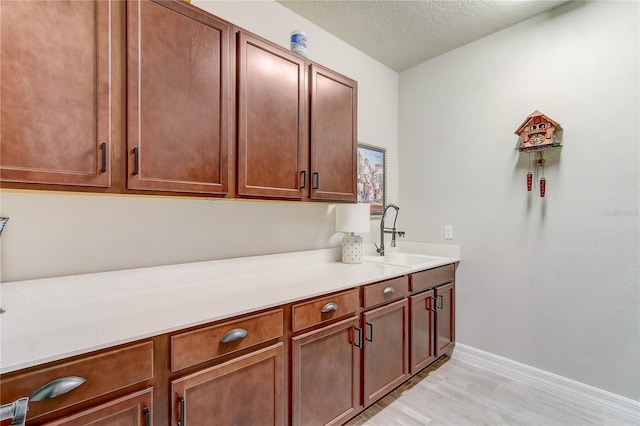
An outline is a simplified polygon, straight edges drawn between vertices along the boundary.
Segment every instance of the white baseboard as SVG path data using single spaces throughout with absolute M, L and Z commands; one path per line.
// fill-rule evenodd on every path
M 640 424 L 640 402 L 588 385 L 496 355 L 462 344 L 456 343 L 452 358 L 462 361 L 512 379 L 525 384 L 562 397 L 589 403 L 592 407 L 596 406 L 604 410 L 612 411 L 633 424 Z

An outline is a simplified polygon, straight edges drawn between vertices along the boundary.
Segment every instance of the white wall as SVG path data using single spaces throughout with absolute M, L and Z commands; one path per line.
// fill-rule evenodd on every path
M 203 260 L 339 246 L 342 234 L 335 234 L 332 212 L 327 203 L 309 203 L 221 200 L 216 201 L 196 199 L 83 195 L 3 190 L 0 194 L 0 216 L 11 217 L 1 237 L 1 281 L 8 281 Z M 227 2 L 194 0 L 193 4 L 281 45 L 288 48 L 290 31 L 296 29 L 306 30 L 310 40 L 309 58 L 357 80 L 359 84 L 359 140 L 371 144 L 387 147 L 390 155 L 390 178 L 389 199 L 395 202 L 397 195 L 397 116 L 398 74 L 273 1 L 259 1 Z
M 639 223 L 639 4 L 635 2 L 576 2 L 524 22 L 407 70 L 400 75 L 399 145 L 401 170 L 399 200 L 404 212 L 403 225 L 415 241 L 443 242 L 443 225 L 454 225 L 454 243 L 463 247 L 463 259 L 458 272 L 457 301 L 457 341 L 637 400 L 640 396 Z M 563 125 L 563 149 L 547 155 L 547 197 L 541 200 L 537 192 L 526 193 L 527 156 L 514 151 L 517 140 L 515 129 L 536 108 Z

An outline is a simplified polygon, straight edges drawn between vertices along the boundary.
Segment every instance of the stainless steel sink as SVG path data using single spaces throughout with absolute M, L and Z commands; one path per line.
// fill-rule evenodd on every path
M 438 257 L 416 254 L 397 252 L 391 252 L 393 253 L 388 253 L 383 256 L 366 256 L 362 258 L 363 261 L 387 264 L 391 265 L 411 267 L 416 267 L 430 264 L 442 260 L 442 258 Z

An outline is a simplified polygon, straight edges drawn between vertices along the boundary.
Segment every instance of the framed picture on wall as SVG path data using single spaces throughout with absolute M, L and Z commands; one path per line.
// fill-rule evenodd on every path
M 357 147 L 358 172 L 357 179 L 357 197 L 358 203 L 365 203 L 370 205 L 370 215 L 375 216 L 382 215 L 384 209 L 386 197 L 386 149 L 370 145 L 359 143 Z

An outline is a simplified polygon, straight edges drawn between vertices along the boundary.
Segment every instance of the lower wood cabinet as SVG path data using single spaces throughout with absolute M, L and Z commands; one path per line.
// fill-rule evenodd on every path
M 68 394 L 30 403 L 26 425 L 73 426 L 148 426 L 155 422 L 159 426 L 248 425 L 296 425 L 306 426 L 343 424 L 443 355 L 450 355 L 455 343 L 455 265 L 451 264 L 255 312 L 103 350 L 1 375 L 0 402 L 5 406 L 29 395 L 45 384 L 65 376 L 78 376 L 86 380 Z
M 360 409 L 360 346 L 362 336 L 358 318 L 352 317 L 334 324 L 292 338 L 292 355 L 291 359 L 292 377 L 292 415 L 291 424 L 308 426 L 321 425 L 340 425 L 357 414 Z
M 149 388 L 140 392 L 135 393 L 98 406 L 94 408 L 85 410 L 65 418 L 44 424 L 48 426 L 83 426 L 87 425 L 98 426 L 152 426 L 153 412 L 152 406 L 153 394 L 153 389 Z
M 435 352 L 435 310 L 434 297 L 435 291 L 432 289 L 410 297 L 411 325 L 411 374 L 415 374 L 428 365 L 436 359 Z
M 406 298 L 364 313 L 364 332 L 365 338 L 364 347 L 363 398 L 365 407 L 370 405 L 402 383 L 409 377 L 409 331 L 408 302 Z
M 454 265 L 445 265 L 445 266 L 413 274 L 410 278 L 413 293 L 410 297 L 411 313 L 411 374 L 415 374 L 435 360 L 445 354 L 450 354 L 455 344 L 455 272 Z
M 197 426 L 212 424 L 229 425 L 285 425 L 284 351 L 282 342 L 278 344 L 244 355 L 227 362 L 172 381 L 171 386 L 172 410 L 171 424 Z
M 435 288 L 436 328 L 436 335 L 435 339 L 436 343 L 436 358 L 448 353 L 455 346 L 455 284 L 452 282 Z

